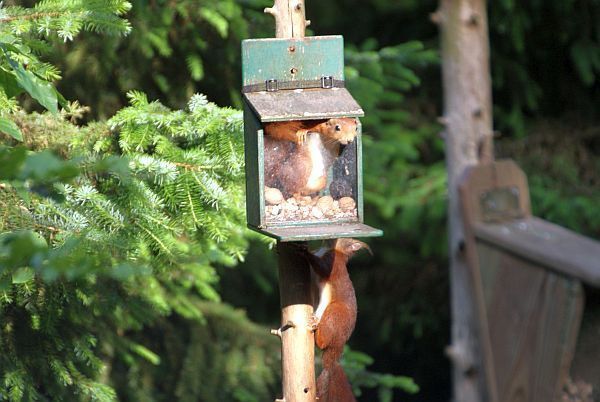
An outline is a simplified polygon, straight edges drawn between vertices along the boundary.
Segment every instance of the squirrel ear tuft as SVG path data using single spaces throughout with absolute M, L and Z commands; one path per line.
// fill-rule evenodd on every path
M 372 251 L 369 246 L 365 243 L 361 241 L 355 239 L 349 238 L 343 239 L 337 239 L 336 245 L 336 249 L 348 255 L 351 255 L 360 250 L 364 248 L 372 255 L 373 255 Z
M 369 252 L 369 254 L 373 255 L 373 253 L 370 247 L 365 243 L 361 241 L 355 240 L 352 246 L 352 250 L 355 252 L 360 250 L 364 248 L 365 249 Z

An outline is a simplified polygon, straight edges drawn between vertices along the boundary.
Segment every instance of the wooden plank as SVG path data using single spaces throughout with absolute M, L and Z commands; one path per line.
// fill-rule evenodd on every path
M 291 120 L 304 120 L 327 119 L 339 117 L 364 117 L 364 111 L 345 88 L 334 88 L 328 89 L 316 88 L 312 89 L 282 90 L 271 92 L 253 92 L 244 94 L 244 96 L 262 122 L 286 121 Z
M 593 257 L 598 255 L 595 242 L 531 216 L 528 188 L 525 174 L 510 160 L 469 168 L 460 187 L 466 235 L 465 242 L 466 254 L 475 279 L 480 276 L 482 293 L 476 302 L 483 304 L 484 311 L 479 317 L 488 329 L 489 350 L 484 350 L 486 360 L 493 362 L 499 400 L 503 402 L 549 402 L 558 400 L 572 359 L 583 308 L 583 294 L 580 282 L 573 275 L 595 282 L 598 269 Z
M 513 161 L 505 160 L 467 168 L 458 186 L 460 196 L 461 210 L 464 226 L 464 254 L 472 286 L 478 333 L 480 340 L 480 352 L 483 357 L 483 368 L 490 400 L 497 400 L 500 385 L 497 381 L 498 367 L 495 363 L 495 357 L 489 327 L 490 323 L 486 306 L 486 301 L 490 296 L 483 286 L 484 278 L 494 277 L 494 273 L 482 268 L 479 263 L 476 244 L 473 229 L 476 222 L 484 221 L 484 205 L 480 202 L 482 197 L 491 189 L 504 188 L 515 189 L 519 196 L 518 201 L 518 207 L 521 215 L 526 216 L 530 214 L 529 194 L 525 175 Z
M 344 80 L 344 71 L 343 36 L 318 36 L 305 38 L 289 39 L 272 38 L 264 39 L 251 39 L 242 41 L 242 76 L 243 86 L 262 83 L 270 79 L 276 79 L 282 81 L 307 80 L 319 80 L 323 76 L 330 76 L 340 80 Z
M 593 286 L 600 287 L 600 243 L 559 226 L 534 217 L 522 220 L 517 220 L 501 224 L 485 224 L 479 223 L 475 225 L 475 236 L 479 239 L 523 258 L 567 276 L 577 278 L 584 282 Z
M 494 360 L 499 400 L 505 402 L 550 402 L 558 400 L 573 354 L 583 309 L 583 290 L 578 280 L 565 277 L 539 267 L 528 261 L 507 253 L 488 244 L 477 242 L 478 261 L 483 269 L 493 274 L 483 275 L 489 331 Z
M 361 223 L 347 223 L 345 224 L 331 224 L 309 225 L 282 227 L 271 227 L 267 228 L 249 227 L 252 229 L 283 242 L 294 241 L 306 241 L 338 238 L 347 237 L 378 237 L 383 235 L 382 231 Z

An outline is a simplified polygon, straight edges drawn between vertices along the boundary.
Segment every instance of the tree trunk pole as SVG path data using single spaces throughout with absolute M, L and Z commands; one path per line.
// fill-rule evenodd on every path
M 479 272 L 470 269 L 465 258 L 464 245 L 464 231 L 458 189 L 460 180 L 467 167 L 480 163 L 493 162 L 493 142 L 491 84 L 489 61 L 489 47 L 486 0 L 440 0 L 440 7 L 432 16 L 432 20 L 440 26 L 441 34 L 442 69 L 444 92 L 444 116 L 440 119 L 445 127 L 443 135 L 445 140 L 448 177 L 448 196 L 450 275 L 451 288 L 452 340 L 447 352 L 453 364 L 454 400 L 458 402 L 484 402 L 497 400 L 490 345 Z M 488 359 L 483 359 L 482 352 L 486 352 Z
M 305 28 L 310 25 L 310 21 L 305 20 L 305 0 L 274 0 L 274 6 L 269 8 L 265 8 L 264 12 L 274 16 L 276 25 L 276 38 L 305 38 Z
M 310 326 L 313 314 L 310 266 L 306 260 L 298 257 L 296 249 L 293 244 L 282 242 L 277 243 L 281 312 L 281 328 L 273 332 L 281 337 L 282 345 L 282 379 L 283 397 L 275 402 L 316 402 L 316 389 L 314 355 L 314 334 Z M 304 0 L 274 0 L 274 7 L 266 8 L 264 12 L 274 16 L 276 25 L 276 38 L 304 38 L 306 26 L 311 23 L 305 19 Z
M 313 311 L 311 293 L 310 268 L 306 260 L 298 257 L 298 253 L 293 244 L 280 242 L 277 246 L 279 269 L 279 277 L 280 297 L 282 313 L 282 326 L 277 332 L 281 336 L 282 346 L 282 377 L 283 399 L 277 401 L 288 402 L 315 402 L 316 396 L 316 389 L 314 355 L 314 335 L 310 325 L 310 320 L 313 315 Z

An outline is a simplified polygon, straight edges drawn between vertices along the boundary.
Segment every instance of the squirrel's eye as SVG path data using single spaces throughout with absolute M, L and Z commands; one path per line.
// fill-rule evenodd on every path
M 341 131 L 341 126 L 340 125 L 336 125 L 335 128 L 336 131 Z

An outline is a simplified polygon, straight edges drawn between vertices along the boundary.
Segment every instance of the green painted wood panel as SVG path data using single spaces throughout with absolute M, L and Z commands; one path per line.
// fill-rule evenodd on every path
M 264 218 L 264 192 L 260 190 L 264 185 L 264 165 L 263 152 L 264 148 L 263 143 L 263 132 L 260 123 L 248 105 L 244 103 L 244 137 L 246 184 L 246 201 L 247 221 L 249 225 L 257 226 L 262 226 Z
M 356 172 L 357 182 L 356 186 L 357 192 L 356 197 L 357 205 L 357 209 L 358 219 L 360 223 L 364 222 L 364 212 L 363 189 L 363 172 L 362 149 L 362 124 L 358 118 L 357 120 L 357 130 L 358 134 L 355 140 L 356 142 L 356 153 L 357 157 L 356 162 Z
M 316 36 L 299 39 L 251 39 L 242 41 L 242 81 L 244 86 L 263 82 L 270 79 L 275 79 L 283 81 L 304 80 L 312 80 L 319 79 L 323 76 L 331 76 L 340 80 L 344 80 L 343 36 Z

